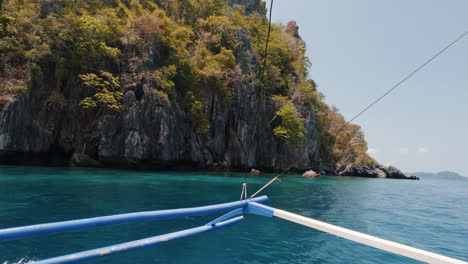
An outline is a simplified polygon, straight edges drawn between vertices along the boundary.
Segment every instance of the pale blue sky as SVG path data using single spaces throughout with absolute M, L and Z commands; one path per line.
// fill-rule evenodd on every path
M 320 0 L 275 0 L 273 11 L 273 22 L 286 24 L 290 19 L 298 22 L 301 36 L 307 42 L 308 54 L 312 62 L 311 77 L 319 84 L 319 90 L 325 94 L 327 102 L 338 107 L 347 119 L 349 119 L 458 36 L 468 30 L 468 0 L 462 0 Z M 468 35 L 436 60 L 388 96 L 371 110 L 354 122 L 362 126 L 373 156 L 384 165 L 392 164 L 407 172 L 452 170 L 468 176 Z

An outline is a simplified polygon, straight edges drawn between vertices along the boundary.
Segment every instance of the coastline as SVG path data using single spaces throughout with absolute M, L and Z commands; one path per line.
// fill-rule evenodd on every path
M 187 172 L 191 171 L 196 172 L 211 172 L 250 173 L 251 168 L 228 167 L 218 166 L 200 166 L 199 164 L 181 163 L 163 164 L 165 165 L 151 163 L 146 166 L 141 166 L 141 164 L 130 164 L 123 162 L 109 162 L 103 163 L 93 160 L 87 160 L 87 163 L 76 164 L 69 160 L 68 161 L 55 159 L 1 159 L 0 166 L 26 166 L 49 167 L 76 168 L 91 168 L 130 171 L 138 171 L 159 172 L 163 171 L 180 172 Z M 346 169 L 340 172 L 326 171 L 321 171 L 320 175 L 329 176 L 339 176 L 367 178 L 397 179 L 414 180 L 421 180 L 417 176 L 405 174 L 393 166 L 387 167 L 380 165 L 374 168 L 364 167 L 358 167 L 353 165 Z M 259 168 L 255 167 L 263 173 L 276 174 L 283 172 L 283 171 L 270 168 Z M 295 168 L 291 168 L 286 174 L 302 175 L 305 171 Z M 382 170 L 386 176 L 381 175 Z M 46 155 L 39 155 L 44 158 Z M 52 156 L 46 156 L 50 158 Z M 253 177 L 259 177 L 257 175 Z

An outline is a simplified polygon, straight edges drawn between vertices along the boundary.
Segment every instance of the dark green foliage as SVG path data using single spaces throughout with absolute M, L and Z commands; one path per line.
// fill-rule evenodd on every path
M 176 66 L 172 65 L 168 66 L 165 66 L 158 70 L 155 70 L 151 75 L 152 80 L 154 83 L 154 87 L 157 89 L 161 90 L 163 92 L 167 95 L 174 96 L 176 95 L 174 79 L 177 73 L 177 71 Z
M 200 101 L 196 99 L 192 92 L 187 92 L 186 95 L 186 100 L 192 119 L 195 121 L 197 133 L 201 134 L 205 134 L 210 131 L 209 130 L 211 126 L 205 114 L 205 108 L 204 104 Z
M 91 73 L 80 75 L 80 77 L 86 87 L 90 88 L 95 92 L 92 96 L 84 98 L 79 104 L 85 109 L 94 108 L 98 108 L 102 112 L 117 112 L 123 110 L 122 101 L 123 95 L 121 91 L 117 90 L 120 86 L 120 84 L 116 78 L 111 74 L 107 72 L 101 71 L 102 72 L 98 75 Z
M 167 94 L 165 92 L 158 90 L 152 90 L 152 92 L 153 98 L 156 104 L 161 106 L 165 106 L 170 104 L 169 98 Z
M 302 120 L 297 117 L 296 109 L 294 106 L 285 104 L 279 108 L 276 114 L 280 119 L 280 124 L 273 129 L 274 135 L 280 138 L 289 144 L 299 144 L 303 138 L 306 132 L 305 128 L 301 122 Z
M 207 84 L 219 85 L 220 87 L 223 83 L 226 71 L 230 69 L 232 70 L 236 64 L 236 60 L 231 50 L 228 50 L 222 47 L 218 54 L 214 54 L 205 47 L 202 44 L 196 51 L 194 56 L 192 60 L 192 64 L 200 80 Z

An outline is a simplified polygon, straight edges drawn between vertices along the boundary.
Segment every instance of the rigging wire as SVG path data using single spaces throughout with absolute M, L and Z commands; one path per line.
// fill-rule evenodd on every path
M 366 107 L 357 114 L 343 125 L 336 130 L 337 133 L 346 127 L 353 121 L 362 115 L 371 108 L 401 85 L 412 77 L 418 72 L 442 54 L 468 34 L 468 30 L 466 32 L 462 34 L 455 39 L 442 49 L 405 77 L 393 86 L 387 91 L 382 95 L 373 101 Z M 315 152 L 319 152 L 319 147 L 329 139 L 329 136 L 320 142 L 317 146 Z M 352 136 L 357 132 L 357 129 Z
M 264 57 L 263 66 L 261 69 L 260 76 L 262 83 L 264 80 L 264 76 L 265 70 L 267 63 L 268 48 L 269 44 L 270 36 L 271 32 L 272 14 L 273 4 L 274 0 L 271 0 L 269 12 L 269 18 L 268 27 L 267 38 L 265 44 L 265 50 Z
M 398 87 L 409 79 L 422 69 L 431 62 L 442 54 L 452 46 L 468 34 L 468 31 L 458 37 L 440 51 L 433 56 L 412 72 L 396 84 L 390 89 L 381 96 L 375 100 L 356 115 L 350 120 L 345 124 L 347 125 L 349 124 L 363 114 L 368 110 L 393 91 Z
M 366 112 L 401 85 L 412 77 L 422 69 L 441 55 L 459 41 L 467 35 L 468 35 L 468 30 L 451 42 L 441 50 L 431 57 L 421 65 L 397 83 L 382 95 L 373 101 L 367 106 L 337 130 L 338 132 L 347 126 L 353 121 L 364 114 Z M 266 188 L 284 174 L 292 168 L 291 166 L 280 174 L 275 177 L 253 194 L 250 198 L 252 198 L 258 194 Z M 262 80 L 264 75 L 264 69 L 266 65 L 267 51 L 270 32 L 271 26 L 271 11 L 273 4 L 273 0 L 271 2 L 269 21 L 269 31 L 267 35 L 267 41 L 266 45 L 264 63 L 264 67 L 262 70 Z M 314 152 L 318 152 L 321 145 L 330 138 L 325 138 L 316 147 Z
M 254 197 L 266 188 L 275 181 L 278 180 L 279 180 L 280 177 L 289 171 L 292 167 L 292 166 L 290 167 L 282 172 L 282 173 L 276 176 L 272 179 L 266 184 L 263 186 L 252 195 L 251 194 L 250 199 Z
M 248 195 L 247 188 L 247 176 L 248 175 L 244 174 L 244 183 L 242 185 L 242 189 L 240 197 L 240 200 L 245 199 L 247 199 Z
M 265 69 L 267 64 L 268 49 L 271 31 L 272 16 L 272 12 L 274 0 L 271 0 L 270 5 L 269 14 L 268 27 L 267 36 L 265 44 L 265 51 L 264 56 L 263 65 L 260 70 L 260 79 L 262 83 L 264 80 Z M 245 174 L 244 181 L 241 194 L 241 200 L 243 196 L 247 199 L 247 179 Z M 283 174 L 288 171 L 289 171 L 290 168 L 285 171 L 273 179 L 270 183 L 263 187 L 265 188 L 270 184 L 276 180 Z M 261 188 L 258 192 L 253 194 L 250 198 L 252 198 L 262 190 Z

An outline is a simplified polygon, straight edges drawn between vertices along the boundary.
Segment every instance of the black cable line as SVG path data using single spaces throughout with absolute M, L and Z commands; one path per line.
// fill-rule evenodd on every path
M 272 13 L 273 5 L 274 0 L 271 0 L 269 12 L 269 19 L 268 28 L 267 37 L 265 45 L 265 49 L 263 66 L 261 69 L 260 76 L 262 83 L 264 80 L 264 74 L 267 63 L 267 59 L 269 42 L 271 30 L 272 17 Z
M 365 112 L 372 107 L 381 100 L 406 81 L 427 65 L 452 46 L 465 36 L 468 34 L 468 31 L 461 35 L 449 44 L 443 49 L 436 54 L 407 76 L 400 81 L 389 90 L 381 96 L 375 100 L 350 120 L 345 124 L 347 125 L 363 114 Z
M 429 59 L 396 84 L 390 89 L 381 96 L 379 97 L 366 107 L 362 110 L 356 115 L 348 121 L 342 126 L 338 129 L 335 131 L 339 131 L 341 130 L 347 126 L 353 121 L 359 117 L 385 97 L 393 91 L 402 84 L 408 80 L 431 62 L 442 54 L 452 46 L 468 34 L 468 31 L 467 31 L 458 37 Z M 325 138 L 324 140 L 317 145 L 316 150 L 317 151 L 322 144 L 328 140 L 328 138 Z

